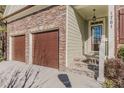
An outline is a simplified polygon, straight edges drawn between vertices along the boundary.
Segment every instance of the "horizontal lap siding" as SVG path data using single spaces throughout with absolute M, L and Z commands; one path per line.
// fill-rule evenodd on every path
M 80 57 L 82 54 L 82 39 L 81 34 L 78 23 L 75 12 L 74 12 L 73 8 L 69 6 L 68 11 L 68 35 L 67 39 L 68 37 L 67 44 L 67 59 L 68 63 L 70 63 L 75 59 L 73 58 Z

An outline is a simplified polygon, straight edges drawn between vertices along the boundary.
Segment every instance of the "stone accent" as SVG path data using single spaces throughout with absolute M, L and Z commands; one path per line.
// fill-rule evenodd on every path
M 95 78 L 95 72 L 92 70 L 91 70 L 89 66 L 92 66 L 90 65 L 92 64 L 88 63 L 88 59 L 87 62 L 82 62 L 85 60 L 83 59 L 82 61 L 82 58 L 75 58 L 73 62 L 70 64 L 68 66 L 67 73 L 68 71 L 71 72 L 76 73 L 80 75 L 81 74 L 85 75 L 91 78 Z
M 59 31 L 59 69 L 61 70 L 65 69 L 65 65 L 66 57 L 65 55 L 66 53 L 65 49 L 66 51 L 66 6 L 62 5 L 60 6 L 53 6 L 40 11 L 36 13 L 30 15 L 23 18 L 21 18 L 12 22 L 8 23 L 7 27 L 8 33 L 8 40 L 7 44 L 8 50 L 7 49 L 8 59 L 9 57 L 9 37 L 15 35 L 25 34 L 26 36 L 26 63 L 30 62 L 29 61 L 29 34 L 32 33 L 48 31 L 54 30 L 58 29 Z

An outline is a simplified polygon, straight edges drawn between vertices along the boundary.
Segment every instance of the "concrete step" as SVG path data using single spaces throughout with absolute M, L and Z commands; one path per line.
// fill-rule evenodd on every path
M 73 63 L 69 65 L 69 69 L 68 70 L 72 72 L 80 74 L 84 74 L 89 77 L 94 78 L 95 74 L 96 73 L 88 68 L 88 64 L 83 62 L 77 61 L 73 62 L 71 62 Z

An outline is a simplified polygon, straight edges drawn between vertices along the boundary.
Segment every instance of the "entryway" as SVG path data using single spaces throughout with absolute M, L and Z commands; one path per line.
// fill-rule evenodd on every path
M 94 75 L 96 79 L 98 75 L 99 61 L 100 56 L 99 54 L 105 50 L 105 55 L 107 55 L 107 48 L 109 48 L 105 45 L 107 47 L 102 47 L 105 48 L 101 51 L 102 48 L 99 46 L 101 46 L 101 42 L 103 39 L 107 40 L 108 36 L 108 6 L 106 5 L 101 6 L 101 5 L 80 5 L 72 5 L 74 6 L 69 6 L 68 11 L 69 11 L 68 16 L 68 42 L 67 51 L 68 53 L 67 58 L 69 66 L 69 67 L 72 71 L 72 68 L 76 73 L 76 71 L 79 73 L 85 74 L 93 78 Z M 106 37 L 103 37 L 104 35 Z M 106 44 L 106 42 L 103 43 Z

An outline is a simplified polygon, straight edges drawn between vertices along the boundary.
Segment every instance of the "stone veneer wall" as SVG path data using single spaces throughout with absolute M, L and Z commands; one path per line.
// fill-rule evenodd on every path
M 116 42 L 115 40 L 116 50 L 116 55 L 117 53 L 118 48 L 119 50 L 119 47 L 123 45 L 124 47 L 124 44 L 119 44 L 119 33 L 118 20 L 119 20 L 118 17 L 118 11 L 120 8 L 124 8 L 124 5 L 116 5 L 115 8 L 115 29 L 116 37 L 115 35 L 116 39 L 115 38 Z
M 8 23 L 7 27 L 8 35 L 7 49 L 8 59 L 9 57 L 9 37 L 14 35 L 18 35 L 25 34 L 26 38 L 26 63 L 30 62 L 29 61 L 29 46 L 30 48 L 29 41 L 29 37 L 30 33 L 35 32 L 40 32 L 49 31 L 57 29 L 59 30 L 59 68 L 60 70 L 64 70 L 65 69 L 66 55 L 65 57 L 66 53 L 66 6 L 52 6 L 47 8 L 37 12 L 38 13 L 34 13 L 30 15 L 14 21 L 9 23 Z

